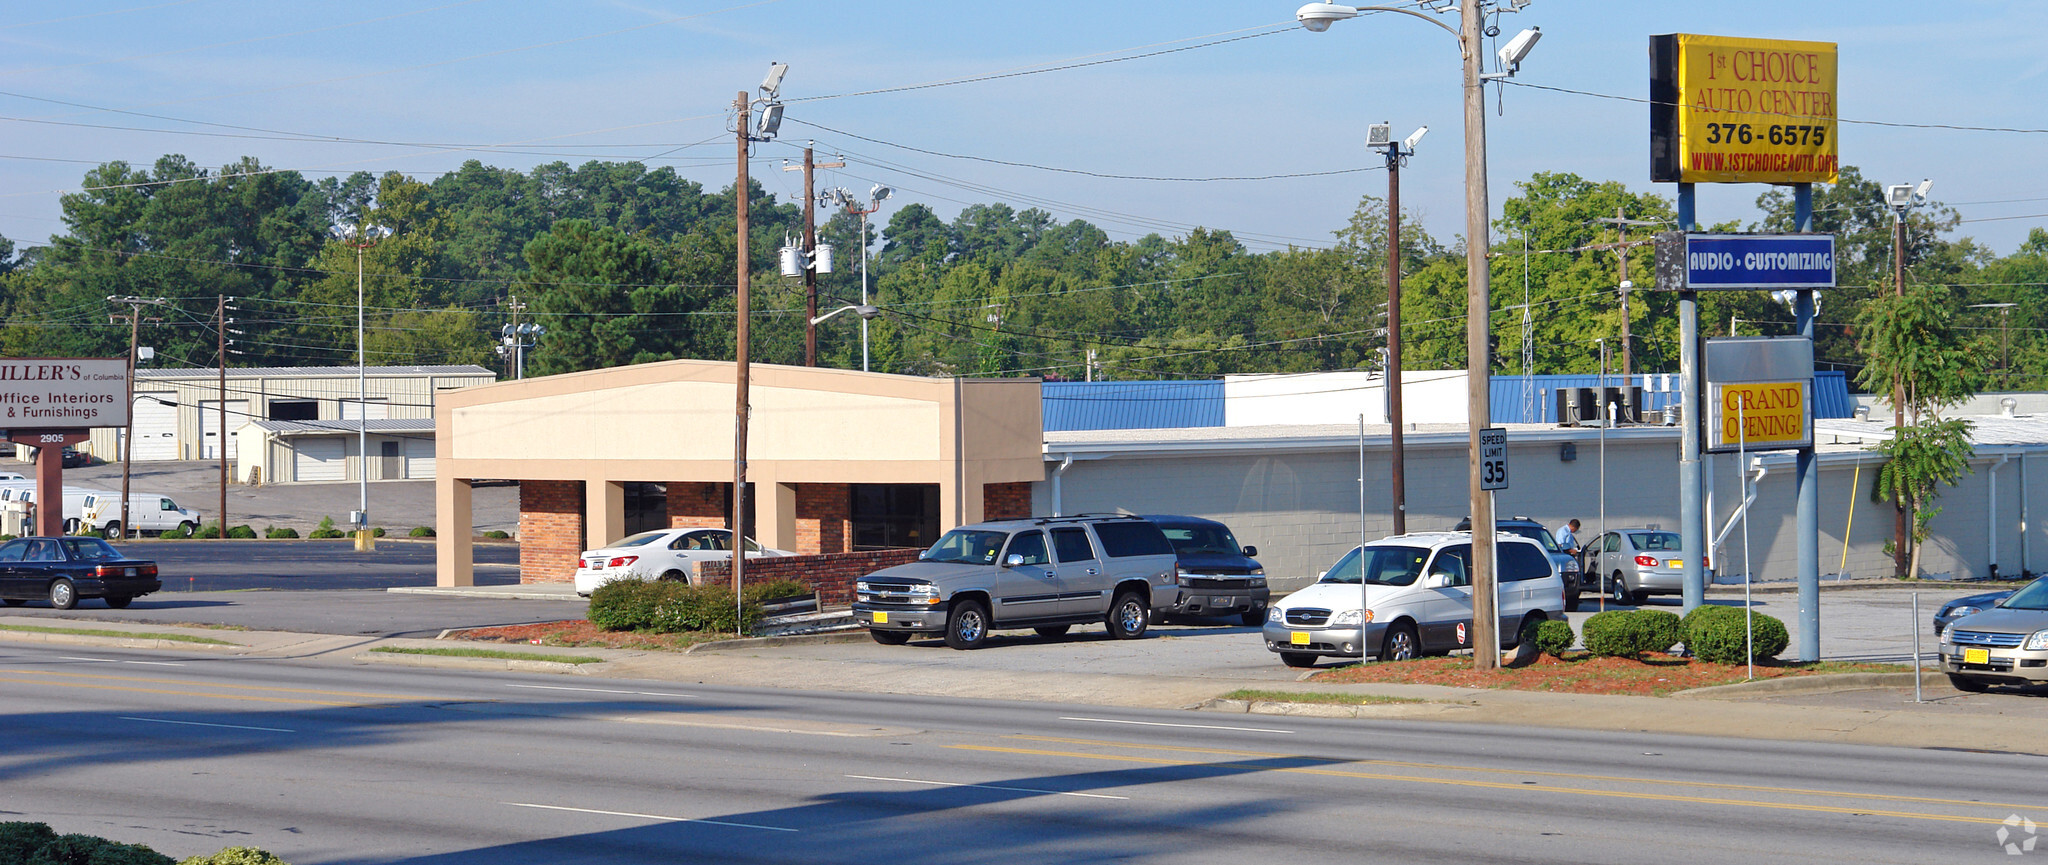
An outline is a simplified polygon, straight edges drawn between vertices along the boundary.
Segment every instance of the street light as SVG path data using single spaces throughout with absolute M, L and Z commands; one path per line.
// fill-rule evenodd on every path
M 855 305 L 846 305 L 810 319 L 810 323 L 814 325 L 824 321 L 843 312 L 853 311 L 864 321 L 874 318 L 881 310 L 877 307 L 863 303 Z
M 1388 175 L 1388 249 L 1386 265 L 1387 292 L 1386 311 L 1385 384 L 1387 394 L 1387 417 L 1390 428 L 1390 489 L 1393 531 L 1397 535 L 1406 533 L 1405 496 L 1405 455 L 1400 332 L 1401 312 L 1400 168 L 1415 151 L 1415 147 L 1428 131 L 1428 126 L 1419 127 L 1405 140 L 1396 143 L 1391 136 L 1391 124 L 1382 123 L 1369 126 L 1367 146 L 1382 151 Z
M 844 207 L 849 214 L 859 217 L 859 229 L 862 253 L 861 266 L 861 306 L 868 306 L 870 301 L 868 283 L 868 251 L 867 220 L 869 215 L 878 211 L 882 201 L 890 198 L 893 189 L 878 183 L 871 188 L 866 209 L 859 207 L 850 191 L 843 188 L 837 188 L 828 193 L 834 202 Z M 863 313 L 861 328 L 862 360 L 862 372 L 869 372 L 869 335 L 867 322 L 874 315 Z
M 1468 361 L 1468 487 L 1473 517 L 1473 578 L 1475 668 L 1496 669 L 1499 661 L 1494 537 L 1495 515 L 1490 495 L 1482 490 L 1480 432 L 1490 421 L 1489 378 L 1490 288 L 1488 265 L 1489 238 L 1483 83 L 1512 76 L 1541 35 L 1535 28 L 1516 36 L 1498 56 L 1504 71 L 1489 74 L 1481 71 L 1483 41 L 1490 29 L 1485 20 L 1489 13 L 1520 11 L 1529 0 L 1464 0 L 1456 6 L 1461 22 L 1456 29 L 1421 11 L 1389 6 L 1352 6 L 1313 2 L 1297 9 L 1297 20 L 1310 31 L 1323 32 L 1335 21 L 1358 17 L 1362 12 L 1386 12 L 1424 19 L 1458 38 L 1463 64 L 1468 287 L 1467 343 Z
M 1910 184 L 1891 185 L 1885 188 L 1885 204 L 1893 210 L 1895 218 L 1894 237 L 1894 260 L 1895 297 L 1903 297 L 1905 270 L 1904 258 L 1906 250 L 1906 218 L 1910 209 L 1928 204 L 1932 179 L 1924 179 L 1917 186 Z M 1895 575 L 1902 578 L 1908 575 L 1909 557 L 1906 507 L 1902 496 L 1894 495 L 1894 561 Z M 1903 429 L 1906 423 L 1904 408 L 1905 397 L 1902 378 L 1894 375 L 1892 401 L 1895 411 L 1895 429 Z
M 364 250 L 392 232 L 384 227 L 365 223 L 358 225 L 344 225 L 339 228 L 339 235 L 343 242 L 356 249 L 358 263 L 358 378 L 359 390 L 357 408 L 359 427 L 359 457 L 357 470 L 359 478 L 359 509 L 355 515 L 355 546 L 358 551 L 374 550 L 374 542 L 368 527 L 368 485 L 366 362 L 365 343 L 365 302 L 363 268 Z

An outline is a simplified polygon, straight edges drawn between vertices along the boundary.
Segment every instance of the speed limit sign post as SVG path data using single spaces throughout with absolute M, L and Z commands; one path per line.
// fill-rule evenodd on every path
M 1509 485 L 1507 454 L 1507 429 L 1495 427 L 1480 429 L 1481 489 L 1489 491 L 1508 489 Z

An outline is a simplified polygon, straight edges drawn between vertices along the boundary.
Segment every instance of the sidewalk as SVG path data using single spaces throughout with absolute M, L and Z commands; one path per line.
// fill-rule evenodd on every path
M 444 641 L 93 622 L 92 630 L 136 632 L 133 638 L 0 630 L 0 641 L 107 646 L 242 657 L 389 664 L 475 670 L 520 670 L 608 678 L 626 678 L 831 692 L 859 692 L 976 699 L 1037 701 L 1154 709 L 1253 710 L 1251 704 L 1211 702 L 1246 683 L 1210 678 L 1067 672 L 1014 672 L 998 675 L 931 665 L 909 666 L 851 661 L 785 660 L 749 655 L 746 645 L 710 652 L 680 653 L 531 646 L 494 647 L 539 656 L 597 656 L 605 662 L 579 665 L 371 652 L 378 647 L 449 648 Z M 1415 685 L 1327 685 L 1299 681 L 1280 690 L 1412 698 L 1427 702 L 1380 705 L 1354 713 L 1361 717 L 1802 741 L 1905 747 L 1955 748 L 2040 753 L 2039 733 L 2048 704 L 2012 703 L 2017 711 L 1968 712 L 1943 703 L 1915 704 L 1894 699 L 1880 690 L 1858 690 L 1842 705 L 1765 690 L 1748 699 L 1606 696 L 1464 689 Z M 1292 703 L 1260 710 L 1272 714 L 1327 715 L 1323 708 Z M 208 646 L 150 638 L 153 633 L 205 637 L 232 645 Z M 0 626 L 53 627 L 49 619 L 0 616 Z

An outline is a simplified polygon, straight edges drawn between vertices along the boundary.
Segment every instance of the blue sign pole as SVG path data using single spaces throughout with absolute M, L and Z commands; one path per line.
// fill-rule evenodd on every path
M 1680 381 L 1682 413 L 1682 444 L 1679 471 L 1682 580 L 1682 609 L 1688 612 L 1704 603 L 1705 575 L 1702 563 L 1708 537 L 1704 509 L 1704 476 L 1701 454 L 1703 406 L 1701 400 L 1697 300 L 1696 293 L 1687 285 L 1679 294 L 1680 358 Z M 1696 228 L 1694 184 L 1680 183 L 1678 187 L 1678 230 L 1690 232 Z
M 1810 445 L 1798 450 L 1795 457 L 1795 500 L 1799 628 L 1798 657 L 1803 663 L 1820 660 L 1819 563 L 1819 479 L 1815 448 Z M 1810 340 L 1814 338 L 1817 307 L 1815 290 L 1802 288 L 1796 292 L 1795 312 L 1798 334 Z M 1795 232 L 1812 232 L 1812 184 L 1803 182 L 1794 187 Z

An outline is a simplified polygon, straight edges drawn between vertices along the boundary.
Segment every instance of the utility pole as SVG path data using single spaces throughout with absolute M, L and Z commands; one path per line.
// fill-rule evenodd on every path
M 1495 559 L 1496 522 L 1492 497 L 1483 487 L 1481 430 L 1490 425 L 1489 363 L 1490 311 L 1490 238 L 1485 129 L 1485 98 L 1482 71 L 1487 3 L 1469 0 L 1459 5 L 1460 26 L 1458 32 L 1463 54 L 1467 263 L 1468 489 L 1472 514 L 1472 551 L 1475 669 L 1487 671 L 1499 669 L 1500 646 Z
M 226 414 L 227 396 L 225 381 L 228 339 L 227 325 L 231 320 L 225 316 L 227 298 L 223 295 L 217 295 L 216 321 L 218 340 L 217 374 L 219 423 L 221 442 L 218 449 L 219 465 L 219 522 L 222 538 L 226 539 L 226 527 L 228 523 L 227 492 L 229 474 L 226 450 L 227 432 Z
M 1894 490 L 1894 557 L 1895 577 L 1902 578 L 1908 577 L 1910 564 L 1908 520 L 1902 491 Z M 1902 298 L 1905 273 L 1906 227 L 1903 210 L 1895 210 L 1894 263 L 1895 297 Z M 1895 434 L 1905 426 L 1903 378 L 1895 373 L 1893 382 L 1892 401 L 1895 411 Z
M 736 380 L 736 433 L 731 523 L 733 539 L 732 575 L 736 607 L 743 589 L 745 564 L 745 512 L 747 473 L 746 463 L 749 414 L 749 286 L 750 272 L 749 219 L 749 171 L 751 108 L 748 91 L 738 92 L 735 104 L 737 116 L 737 175 L 736 188 L 737 258 Z M 743 631 L 743 625 L 736 620 L 736 631 Z
M 1423 128 L 1403 143 L 1393 142 L 1389 124 L 1379 124 L 1389 182 L 1388 207 L 1388 238 L 1386 269 L 1387 288 L 1385 385 L 1387 392 L 1387 416 L 1390 427 L 1390 448 L 1391 454 L 1390 487 L 1393 534 L 1406 534 L 1405 507 L 1405 455 L 1400 334 L 1401 265 L 1399 168 L 1427 128 Z
M 1629 254 L 1631 247 L 1628 237 L 1628 231 L 1631 226 L 1652 226 L 1661 224 L 1653 220 L 1636 220 L 1625 218 L 1625 206 L 1617 205 L 1615 217 L 1609 218 L 1600 218 L 1593 221 L 1616 225 L 1620 235 L 1616 247 L 1619 258 L 1619 294 L 1621 315 L 1620 332 L 1621 351 L 1619 372 L 1626 402 L 1629 377 L 1632 371 L 1632 348 L 1629 294 L 1633 287 L 1629 274 Z
M 127 359 L 126 401 L 128 408 L 128 422 L 122 436 L 122 474 L 120 536 L 126 538 L 132 527 L 129 504 L 132 458 L 134 385 L 139 337 L 140 308 L 144 306 L 164 306 L 167 302 L 163 298 L 149 299 L 133 296 L 109 296 L 109 302 L 129 306 L 127 314 L 115 313 L 109 315 L 110 321 L 117 323 L 125 319 L 131 328 Z M 62 511 L 61 488 L 47 504 L 54 503 Z M 149 318 L 153 323 L 162 319 Z
M 818 168 L 839 168 L 845 166 L 845 162 L 815 163 L 813 146 L 808 143 L 803 152 L 802 166 L 784 166 L 784 171 L 801 170 L 803 174 L 804 203 L 804 222 L 803 247 L 805 258 L 811 265 L 804 268 L 803 278 L 806 290 L 805 366 L 817 366 L 817 344 L 816 321 L 818 317 L 818 300 L 816 254 L 817 248 L 815 214 L 817 199 L 814 189 L 814 171 Z
M 524 338 L 519 328 L 519 314 L 526 307 L 519 302 L 516 295 L 509 295 L 510 302 L 509 307 L 512 318 L 512 326 L 515 380 L 523 379 L 523 360 Z

